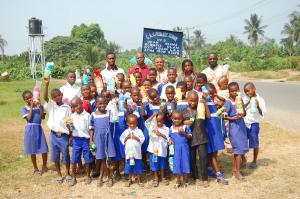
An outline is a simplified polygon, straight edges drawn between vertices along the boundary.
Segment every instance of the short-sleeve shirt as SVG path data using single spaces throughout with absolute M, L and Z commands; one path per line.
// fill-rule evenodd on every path
M 223 76 L 227 76 L 228 80 L 229 78 L 229 65 L 225 64 L 227 65 L 219 65 L 217 66 L 213 69 L 210 67 L 205 68 L 202 72 L 202 73 L 206 74 L 208 82 L 213 83 L 218 90 L 218 80 Z
M 181 135 L 178 131 L 178 129 L 176 129 L 172 126 L 170 129 L 169 134 L 170 138 L 171 138 L 175 145 L 188 144 L 188 140 L 185 136 Z M 182 125 L 182 127 L 185 132 L 185 133 L 190 134 L 191 134 L 191 132 L 190 128 L 184 125 L 183 127 Z
M 49 116 L 47 124 L 50 129 L 56 132 L 65 133 L 65 134 L 69 134 L 69 131 L 66 125 L 66 121 L 69 117 L 70 118 L 72 112 L 70 106 L 66 104 L 62 104 L 61 106 L 58 106 L 53 100 L 49 99 L 49 100 L 45 105 L 45 106 L 49 113 Z
M 27 123 L 41 124 L 41 120 L 40 109 L 37 107 L 33 107 L 32 112 L 32 117 L 31 121 L 27 121 Z M 25 118 L 26 118 L 30 110 L 30 107 L 26 106 L 24 108 L 23 106 L 22 113 L 22 117 Z M 42 108 L 43 110 L 43 107 Z
M 115 78 L 118 73 L 121 73 L 125 75 L 124 70 L 121 68 L 117 66 L 115 67 L 118 69 L 110 69 L 110 70 L 106 67 L 105 69 L 101 71 L 101 75 L 105 83 L 107 83 L 108 80 L 112 78 Z
M 127 129 L 121 134 L 120 139 L 121 143 L 125 145 L 125 158 L 127 159 L 131 158 L 129 156 L 131 151 L 133 151 L 135 160 L 136 159 L 142 159 L 141 148 L 143 141 L 144 143 L 145 138 L 143 133 L 140 129 L 136 127 L 135 129 L 131 129 L 129 128 Z M 134 139 L 129 139 L 125 142 L 126 137 L 131 133 L 133 133 L 135 136 L 139 138 L 140 142 Z
M 142 66 L 142 68 L 141 68 L 137 65 L 135 66 L 134 66 L 130 69 L 128 73 L 128 77 L 131 77 L 129 76 L 135 72 L 135 71 L 139 71 L 142 75 L 142 81 L 144 81 L 147 77 L 149 70 L 151 67 L 147 65 Z
M 75 112 L 71 115 L 72 121 L 73 119 L 73 124 L 75 128 L 73 130 L 73 136 L 76 137 L 90 138 L 89 131 L 90 123 L 90 119 L 91 117 L 89 113 L 84 110 L 83 111 L 83 112 L 79 114 L 76 112 Z
M 66 104 L 70 104 L 72 99 L 76 96 L 79 97 L 81 96 L 80 86 L 79 88 L 76 84 L 75 86 L 75 84 L 71 85 L 67 82 L 65 85 L 60 88 L 61 93 L 62 91 L 63 97 L 63 102 Z
M 245 123 L 248 128 L 249 128 L 252 123 L 259 123 L 261 119 L 262 119 L 264 115 L 267 111 L 265 102 L 263 98 L 258 94 L 256 94 L 256 98 L 262 111 L 263 116 L 260 115 L 258 111 L 254 113 L 253 114 L 250 110 L 250 104 L 246 107 L 245 108 L 247 114 L 246 115 L 244 118 Z M 245 96 L 243 99 L 244 104 L 245 104 L 251 99 L 247 96 Z

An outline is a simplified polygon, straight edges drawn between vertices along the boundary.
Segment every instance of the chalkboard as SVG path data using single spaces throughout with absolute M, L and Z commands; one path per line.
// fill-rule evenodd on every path
M 182 50 L 183 32 L 177 32 L 165 30 L 156 29 L 144 28 L 143 36 L 143 40 L 142 51 L 146 53 L 161 54 L 166 55 L 181 56 L 182 54 Z

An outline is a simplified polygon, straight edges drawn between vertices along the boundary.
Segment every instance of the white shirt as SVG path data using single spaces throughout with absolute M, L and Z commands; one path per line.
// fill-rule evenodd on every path
M 218 80 L 223 76 L 227 76 L 227 77 L 229 81 L 229 65 L 227 64 L 225 65 L 219 65 L 217 66 L 213 69 L 209 67 L 205 68 L 202 72 L 202 73 L 206 74 L 208 82 L 213 83 L 218 90 Z
M 72 121 L 73 119 L 73 124 L 75 128 L 73 130 L 73 136 L 76 137 L 90 138 L 89 131 L 90 123 L 90 119 L 91 117 L 89 113 L 84 110 L 83 111 L 83 112 L 79 114 L 76 112 L 75 112 L 71 115 Z
M 157 76 L 156 80 L 161 83 L 163 83 L 168 80 L 167 75 L 168 70 L 164 69 L 164 71 L 162 72 L 157 71 Z
M 67 82 L 65 85 L 60 88 L 61 93 L 62 91 L 63 97 L 63 102 L 67 104 L 70 104 L 72 99 L 76 96 L 80 97 L 81 96 L 81 92 L 80 87 L 79 87 L 76 85 L 75 84 L 71 85 Z
M 173 83 L 169 82 L 163 86 L 162 89 L 161 95 L 160 98 L 166 100 L 167 100 L 167 97 L 165 91 L 167 86 L 171 85 L 175 88 L 173 89 L 176 90 L 177 82 Z
M 225 90 L 219 90 L 217 91 L 217 95 L 222 97 L 226 100 L 230 99 L 229 98 L 229 90 L 227 89 Z
M 170 139 L 169 136 L 169 128 L 164 125 L 162 126 L 164 127 L 160 127 L 156 129 L 162 134 L 166 136 L 167 140 L 162 137 L 163 136 L 158 136 L 154 134 L 149 136 L 150 137 L 149 142 L 149 144 L 147 150 L 149 152 L 154 153 L 154 151 L 155 147 L 158 151 L 158 156 L 163 157 L 167 157 L 168 140 Z M 146 127 L 149 131 L 150 125 L 150 123 L 149 122 L 145 122 Z
M 61 106 L 58 106 L 53 100 L 49 99 L 49 100 L 45 105 L 45 106 L 49 113 L 49 117 L 48 119 L 47 126 L 52 130 L 56 132 L 64 133 L 69 134 L 69 131 L 66 125 L 66 121 L 71 115 L 72 114 L 70 106 L 66 104 L 62 104 Z
M 112 78 L 115 78 L 118 73 L 121 73 L 125 75 L 124 70 L 122 68 L 118 67 L 117 66 L 117 70 L 112 70 L 114 69 L 108 70 L 107 67 L 105 67 L 105 69 L 101 71 L 101 74 L 103 79 L 106 84 L 108 80 Z
M 142 159 L 141 147 L 143 142 L 144 142 L 145 138 L 142 131 L 137 127 L 133 130 L 129 128 L 124 131 L 121 135 L 120 137 L 120 141 L 125 145 L 125 158 L 127 159 L 131 158 L 129 156 L 130 151 L 132 150 L 134 153 L 134 158 L 137 159 Z M 139 142 L 134 139 L 128 139 L 125 144 L 125 138 L 131 133 L 132 133 L 141 140 Z
M 251 124 L 254 123 L 259 123 L 261 119 L 262 119 L 264 115 L 267 111 L 265 102 L 263 98 L 261 97 L 256 93 L 256 98 L 258 102 L 260 108 L 261 108 L 263 116 L 260 115 L 258 111 L 254 113 L 251 113 L 250 108 L 250 102 L 246 108 L 245 106 L 246 113 L 247 113 L 245 117 L 244 118 L 245 123 L 248 128 L 250 128 Z M 251 99 L 247 96 L 245 96 L 243 99 L 244 104 L 245 104 Z

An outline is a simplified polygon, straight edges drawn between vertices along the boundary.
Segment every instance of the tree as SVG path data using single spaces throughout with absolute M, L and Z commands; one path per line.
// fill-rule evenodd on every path
M 192 47 L 196 49 L 203 48 L 205 45 L 205 38 L 202 32 L 200 31 L 202 30 L 195 30 L 194 33 L 194 35 L 191 40 L 192 40 Z
M 88 25 L 82 24 L 80 26 L 74 25 L 71 31 L 71 37 L 84 40 L 85 41 L 90 44 L 95 45 L 101 48 L 106 49 L 108 45 L 103 32 L 100 27 L 99 24 L 92 24 Z
M 251 44 L 256 46 L 259 38 L 259 36 L 264 36 L 264 30 L 267 26 L 266 25 L 262 26 L 261 23 L 262 17 L 258 17 L 257 14 L 251 14 L 250 16 L 250 20 L 246 19 L 245 20 L 246 26 L 244 26 L 245 32 L 243 33 L 248 34 L 248 40 L 249 40 Z
M 282 33 L 283 34 L 287 36 L 287 37 L 282 39 L 281 42 L 284 46 L 291 47 L 295 46 L 293 45 L 300 46 L 300 12 L 298 11 L 293 11 L 289 16 L 290 20 L 289 23 L 286 23 L 283 28 Z M 300 8 L 300 5 L 299 6 Z
M 93 68 L 98 61 L 99 59 L 99 52 L 97 48 L 97 47 L 94 46 L 90 44 L 86 45 L 85 51 L 84 56 L 85 54 L 85 59 L 88 65 L 92 66 Z
M 1 35 L 0 36 L 0 48 L 2 56 L 2 61 L 4 61 L 4 49 L 7 44 L 7 41 L 3 39 Z
M 109 42 L 107 49 L 107 52 L 111 52 L 118 53 L 120 52 L 121 48 L 119 45 L 114 42 Z

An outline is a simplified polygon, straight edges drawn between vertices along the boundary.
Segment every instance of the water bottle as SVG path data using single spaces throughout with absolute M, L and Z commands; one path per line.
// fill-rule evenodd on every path
M 88 85 L 89 83 L 89 78 L 87 74 L 85 73 L 83 76 L 83 83 L 84 85 Z
M 176 91 L 175 98 L 177 98 L 178 102 L 182 101 L 182 95 L 181 88 L 176 88 Z
M 255 113 L 258 112 L 256 98 L 255 97 L 251 97 L 250 102 L 250 111 L 251 113 Z
M 244 114 L 243 105 L 242 100 L 240 96 L 236 96 L 235 101 L 235 107 L 238 114 Z
M 54 63 L 52 62 L 47 62 L 45 67 L 44 74 L 45 79 L 46 78 L 50 77 L 51 74 L 54 68 Z
M 133 87 L 136 86 L 136 80 L 133 74 L 131 74 L 129 79 Z
M 206 86 L 202 86 L 201 89 L 203 93 L 207 93 L 208 95 L 206 97 L 206 101 L 210 101 L 211 99 L 211 97 L 210 97 L 208 89 L 207 90 Z
M 219 116 L 224 112 L 225 108 L 223 105 L 221 108 L 217 110 L 216 114 Z
M 40 81 L 36 81 L 36 83 L 33 89 L 33 100 L 34 102 L 38 102 L 40 99 L 40 94 L 41 86 L 41 82 Z
M 152 161 L 154 162 L 158 162 L 158 150 L 156 147 L 153 151 Z
M 107 80 L 107 91 L 111 91 L 113 94 L 115 91 L 115 79 L 113 78 L 111 78 Z
M 118 122 L 118 109 L 115 101 L 114 103 L 113 101 L 111 113 L 111 117 L 110 121 L 111 123 L 115 123 Z
M 172 156 L 174 155 L 174 145 L 172 143 L 169 147 L 169 155 Z
M 204 121 L 205 117 L 205 104 L 201 102 L 199 102 L 197 106 L 197 119 L 203 119 Z
M 170 171 L 172 171 L 173 173 L 174 165 L 174 157 L 169 157 L 169 165 Z
M 134 155 L 134 151 L 132 150 L 130 151 L 129 151 L 130 165 L 130 166 L 134 166 L 135 164 Z
M 90 151 L 91 151 L 92 154 L 95 158 L 96 152 L 95 153 L 96 148 L 96 144 L 94 143 L 91 147 Z

